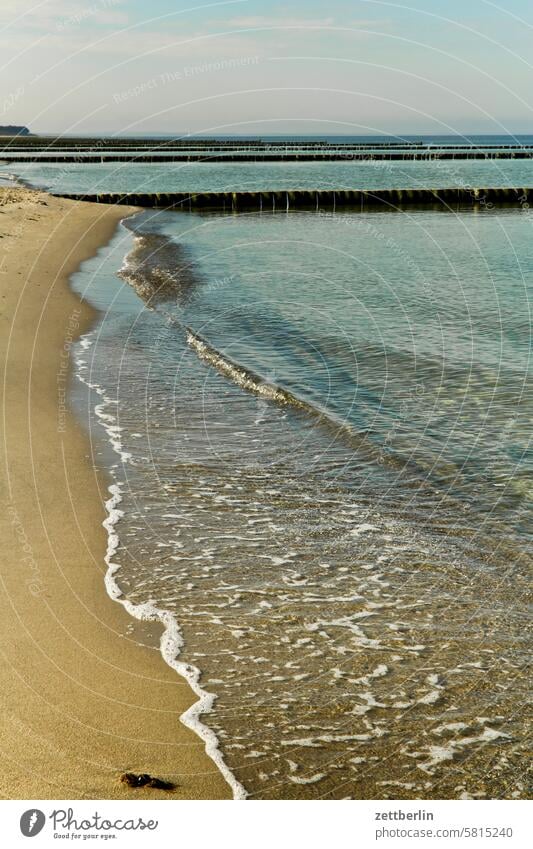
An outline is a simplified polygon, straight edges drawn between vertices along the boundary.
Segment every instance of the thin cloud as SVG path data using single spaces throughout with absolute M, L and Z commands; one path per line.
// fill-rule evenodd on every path
M 42 0 L 38 3 L 33 0 L 2 0 L 0 7 L 0 24 L 6 24 L 5 31 L 20 30 L 39 30 L 45 33 L 63 23 L 76 22 L 80 24 L 84 23 L 103 24 L 123 24 L 127 22 L 128 16 L 125 6 L 125 0 L 90 0 L 86 3 L 69 2 L 69 0 Z
M 320 30 L 334 27 L 340 31 L 344 28 L 361 31 L 372 29 L 382 29 L 389 24 L 389 20 L 361 19 L 348 21 L 338 20 L 332 17 L 316 19 L 308 18 L 270 17 L 264 16 L 242 16 L 223 21 L 212 22 L 211 25 L 226 29 L 295 29 L 308 30 L 313 29 Z
M 334 25 L 335 19 L 330 17 L 318 19 L 278 17 L 256 16 L 248 17 L 237 17 L 224 22 L 224 26 L 230 28 L 280 28 L 291 27 L 314 28 L 329 27 Z

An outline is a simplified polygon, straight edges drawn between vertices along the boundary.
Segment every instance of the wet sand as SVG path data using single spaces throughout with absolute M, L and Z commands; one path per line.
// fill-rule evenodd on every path
M 231 791 L 196 735 L 179 722 L 179 717 L 196 699 L 187 683 L 165 664 L 158 651 L 159 625 L 136 622 L 106 594 L 104 583 L 107 535 L 103 527 L 108 481 L 92 464 L 88 439 L 69 411 L 66 396 L 70 341 L 90 325 L 95 313 L 69 290 L 68 277 L 112 237 L 120 219 L 135 210 L 73 202 L 22 189 L 0 188 L 0 341 L 3 372 L 1 515 L 2 523 L 0 633 L 1 752 L 0 793 L 1 798 L 231 798 Z M 118 780 L 124 771 L 145 772 L 177 783 L 175 792 L 129 788 Z

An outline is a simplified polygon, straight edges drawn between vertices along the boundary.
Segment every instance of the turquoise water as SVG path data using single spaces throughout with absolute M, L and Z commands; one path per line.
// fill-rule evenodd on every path
M 257 215 L 194 218 L 168 213 L 154 218 L 156 232 L 183 245 L 199 283 L 198 292 L 179 307 L 179 319 L 225 355 L 263 377 L 274 373 L 275 383 L 353 434 L 365 433 L 369 451 L 377 445 L 401 468 L 406 464 L 473 502 L 483 502 L 478 491 L 479 476 L 490 477 L 487 510 L 493 502 L 493 488 L 504 482 L 506 493 L 497 492 L 498 509 L 520 510 L 524 484 L 531 470 L 527 402 L 531 398 L 528 295 L 533 267 L 532 221 L 515 213 L 494 216 L 422 214 L 406 216 L 297 214 L 265 217 Z M 492 453 L 504 427 L 507 442 L 488 467 L 486 453 Z M 149 259 L 158 262 L 159 244 Z
M 459 214 L 423 211 L 328 214 L 302 212 L 228 215 L 146 211 L 130 220 L 114 242 L 76 276 L 74 286 L 102 310 L 101 320 L 78 349 L 78 384 L 72 393 L 77 407 L 85 411 L 96 455 L 110 470 L 122 497 L 114 578 L 125 600 L 171 612 L 185 639 L 180 659 L 200 671 L 202 686 L 217 697 L 204 721 L 217 735 L 225 762 L 253 798 L 399 798 L 522 797 L 527 795 L 527 635 L 531 529 L 531 447 L 530 297 L 533 268 L 532 221 L 526 210 L 483 210 Z M 210 188 L 228 187 L 236 170 L 218 166 Z M 122 174 L 122 191 L 139 177 L 138 166 Z M 290 165 L 274 166 L 280 180 L 292 180 Z M 60 177 L 83 184 L 87 170 Z M 143 170 L 157 181 L 163 171 L 153 166 Z M 464 173 L 473 180 L 477 163 Z
M 129 163 L 77 164 L 7 163 L 0 167 L 3 171 L 13 173 L 34 184 L 56 192 L 158 192 L 189 191 L 194 192 L 309 188 L 313 189 L 404 188 L 440 188 L 452 186 L 497 187 L 533 187 L 533 161 L 527 160 L 500 159 L 491 161 L 391 162 L 329 162 L 209 163 L 133 164 Z

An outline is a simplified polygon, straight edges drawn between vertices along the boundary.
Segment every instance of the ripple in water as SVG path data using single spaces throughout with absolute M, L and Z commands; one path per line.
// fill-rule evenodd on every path
M 316 215 L 193 216 L 165 213 L 137 218 L 136 246 L 122 272 L 126 281 L 118 296 L 109 279 L 115 259 L 86 265 L 76 284 L 112 307 L 86 341 L 77 366 L 82 379 L 103 391 L 90 431 L 109 461 L 100 442 L 103 422 L 123 455 L 112 467 L 122 495 L 116 580 L 125 599 L 172 612 L 185 640 L 180 659 L 201 670 L 201 686 L 217 698 L 203 721 L 217 735 L 226 764 L 253 798 L 380 798 L 519 797 L 526 796 L 528 540 L 527 509 L 531 493 L 527 422 L 531 401 L 527 370 L 529 330 L 525 272 L 512 251 L 529 258 L 529 224 L 520 214 L 446 216 L 438 214 L 341 216 L 336 222 Z M 143 303 L 125 287 L 131 283 L 143 297 Z

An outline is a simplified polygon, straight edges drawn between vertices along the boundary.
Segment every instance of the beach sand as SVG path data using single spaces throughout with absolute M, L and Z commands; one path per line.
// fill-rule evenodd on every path
M 179 721 L 179 715 L 197 699 L 186 682 L 164 663 L 158 651 L 159 624 L 134 622 L 119 604 L 108 597 L 104 583 L 107 535 L 103 527 L 108 481 L 92 464 L 88 437 L 70 413 L 61 414 L 63 384 L 58 378 L 68 350 L 69 335 L 83 332 L 94 318 L 94 311 L 81 303 L 68 287 L 68 276 L 112 236 L 120 219 L 133 210 L 64 200 L 31 190 L 0 188 L 0 343 L 4 374 L 2 431 L 0 661 L 1 724 L 0 797 L 42 799 L 53 798 L 231 798 L 231 790 L 205 751 L 203 742 Z M 178 783 L 173 793 L 150 789 L 130 789 L 118 780 L 123 771 L 146 772 Z

